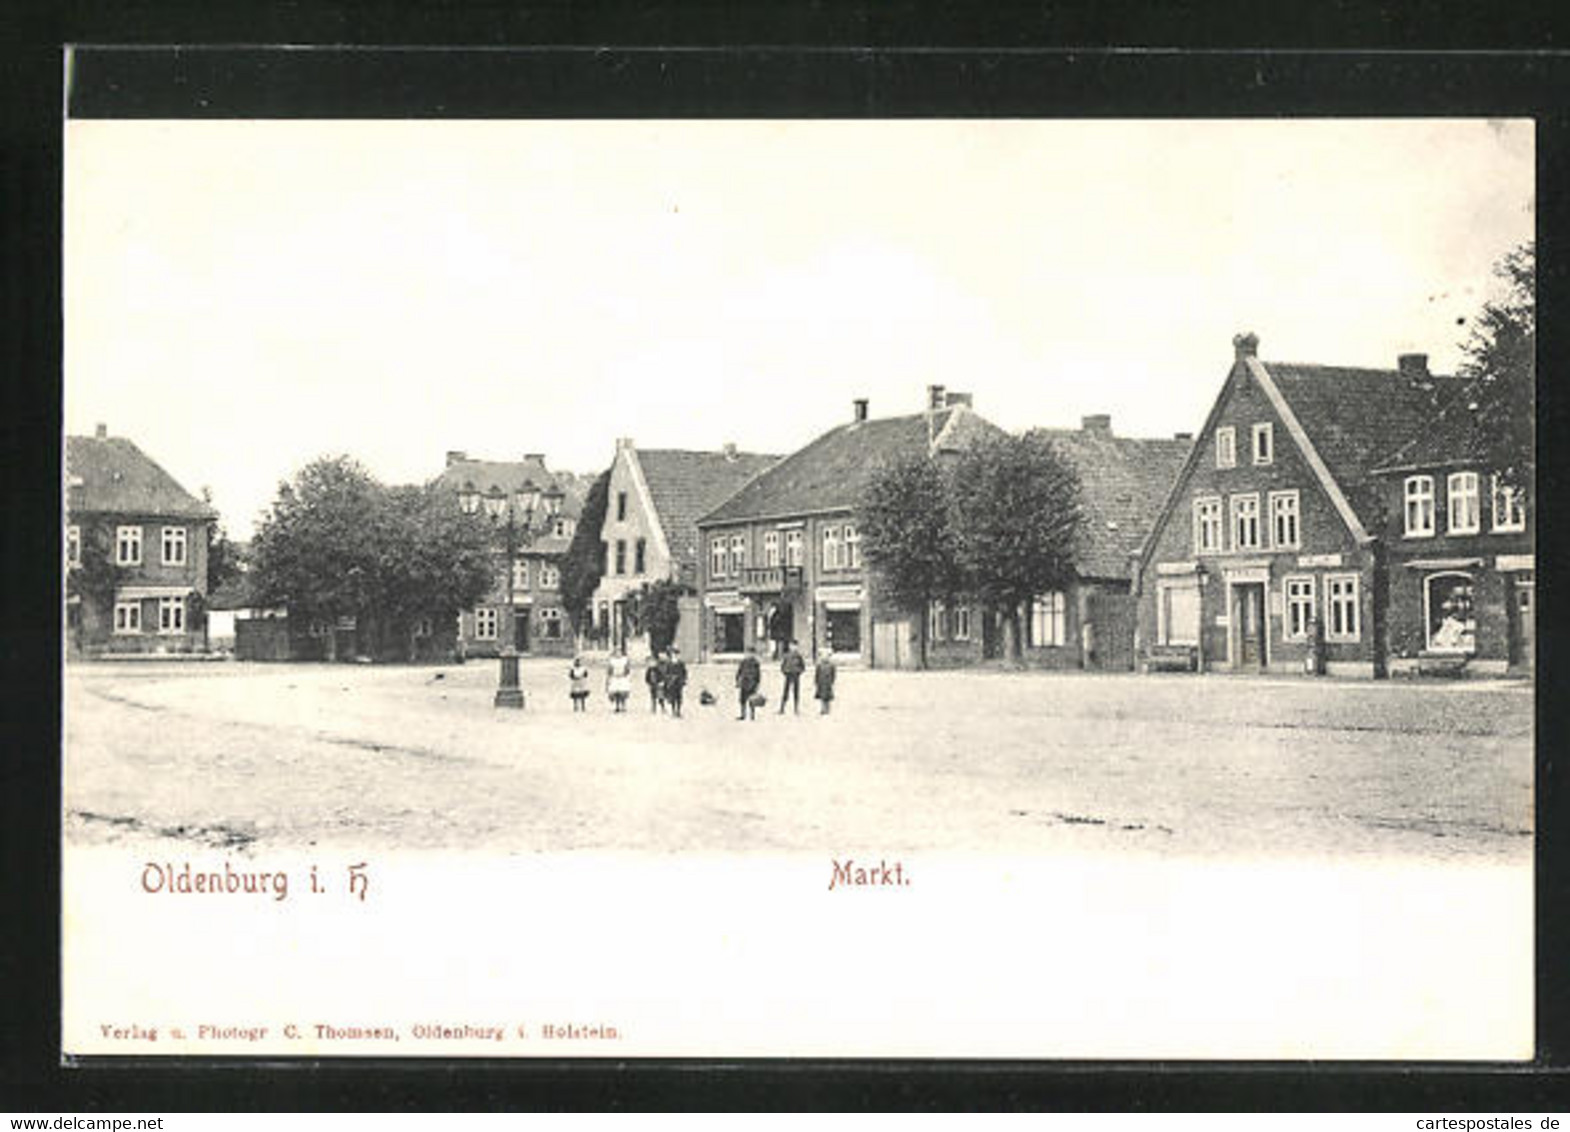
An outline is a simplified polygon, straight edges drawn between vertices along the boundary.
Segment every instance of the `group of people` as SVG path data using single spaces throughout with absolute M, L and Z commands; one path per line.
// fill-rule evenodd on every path
M 766 702 L 761 693 L 761 665 L 754 649 L 749 648 L 745 656 L 739 663 L 735 680 L 738 691 L 739 705 L 738 720 L 756 719 L 756 709 Z M 787 702 L 791 703 L 794 711 L 799 715 L 800 683 L 806 668 L 806 661 L 799 649 L 798 642 L 791 639 L 782 656 L 780 670 L 784 679 L 777 713 L 784 714 Z M 834 686 L 837 673 L 830 648 L 821 650 L 814 672 L 815 684 L 814 696 L 820 702 L 820 714 L 828 714 L 834 697 Z
M 666 712 L 680 719 L 688 671 L 678 648 L 673 647 L 650 656 L 643 674 L 649 693 L 651 713 Z M 739 720 L 756 719 L 756 709 L 763 705 L 761 665 L 754 649 L 750 649 L 738 665 L 735 679 L 739 700 Z M 632 663 L 624 648 L 618 648 L 607 661 L 604 685 L 614 713 L 625 713 L 632 688 Z M 783 715 L 788 702 L 799 715 L 801 679 L 808 664 L 793 639 L 782 656 L 780 667 L 783 683 L 778 712 Z M 836 670 L 831 649 L 823 649 L 814 670 L 814 697 L 820 702 L 820 714 L 828 714 L 833 700 Z M 581 656 L 577 656 L 569 670 L 569 689 L 574 713 L 587 711 L 591 673 Z M 712 702 L 705 692 L 705 702 Z

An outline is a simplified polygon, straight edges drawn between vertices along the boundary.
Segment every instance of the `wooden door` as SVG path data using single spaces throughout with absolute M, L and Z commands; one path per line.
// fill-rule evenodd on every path
M 1234 589 L 1235 599 L 1234 615 L 1237 623 L 1238 667 L 1247 668 L 1262 668 L 1265 662 L 1264 617 L 1264 585 L 1259 583 L 1238 584 Z

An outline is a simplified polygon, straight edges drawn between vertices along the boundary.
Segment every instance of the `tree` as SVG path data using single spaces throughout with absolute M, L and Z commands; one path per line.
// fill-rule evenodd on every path
M 460 610 L 476 605 L 489 590 L 497 569 L 499 546 L 496 534 L 484 514 L 467 515 L 458 510 L 451 495 L 429 486 L 391 488 L 384 503 L 385 526 L 379 544 L 380 559 L 377 574 L 377 605 L 386 639 L 397 642 L 401 652 L 411 661 L 415 654 L 415 635 L 419 621 L 425 618 L 453 621 Z
M 591 618 L 591 598 L 600 582 L 604 566 L 602 531 L 607 505 L 610 474 L 609 469 L 598 476 L 589 489 L 572 539 L 561 563 L 560 590 L 562 601 L 577 634 L 587 633 Z
M 637 593 L 632 615 L 640 630 L 648 634 L 650 647 L 655 653 L 663 652 L 673 644 L 680 617 L 679 601 L 685 589 L 677 582 L 670 579 L 660 579 L 650 583 L 645 583 Z
M 215 522 L 209 544 L 207 558 L 207 591 L 209 595 L 216 593 L 227 583 L 239 576 L 242 570 L 241 556 L 238 548 L 229 538 L 221 520 Z M 211 488 L 204 486 L 201 490 L 202 501 L 211 507 L 212 501 Z
M 115 563 L 112 531 L 108 525 L 84 521 L 79 531 L 79 564 L 67 568 L 66 594 L 79 600 L 76 628 L 77 651 L 83 651 L 87 643 L 87 628 L 90 609 L 92 620 L 106 624 L 112 616 L 114 597 L 127 572 Z
M 968 588 L 988 609 L 1004 615 L 1006 653 L 1015 660 L 1020 657 L 1019 611 L 1042 593 L 1067 587 L 1074 579 L 1074 553 L 1081 516 L 1079 480 L 1073 468 L 1040 433 L 982 438 L 957 457 L 951 483 L 958 562 Z
M 1459 375 L 1470 379 L 1467 406 L 1473 413 L 1475 451 L 1470 453 L 1500 475 L 1502 480 L 1517 487 L 1530 488 L 1535 468 L 1534 434 L 1535 412 L 1535 243 L 1528 242 L 1512 250 L 1495 266 L 1495 274 L 1505 286 L 1501 298 L 1485 302 L 1462 348 L 1465 356 Z
M 928 649 L 928 620 L 926 612 L 933 600 L 951 597 L 963 585 L 957 552 L 957 537 L 951 517 L 950 484 L 941 467 L 930 457 L 914 455 L 880 466 L 864 490 L 858 510 L 858 529 L 864 556 L 875 569 L 881 589 L 895 606 L 912 614 L 918 624 L 919 665 L 926 668 Z

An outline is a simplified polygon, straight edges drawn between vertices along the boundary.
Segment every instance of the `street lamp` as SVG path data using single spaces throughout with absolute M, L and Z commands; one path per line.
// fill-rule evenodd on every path
M 524 695 L 519 682 L 518 655 L 516 649 L 516 613 L 514 587 L 514 567 L 517 550 L 517 531 L 512 498 L 494 485 L 484 498 L 484 509 L 494 524 L 505 517 L 507 606 L 507 635 L 499 652 L 500 664 L 499 684 L 494 697 L 494 706 L 522 709 L 525 705 Z M 525 532 L 532 523 L 532 508 L 525 512 Z

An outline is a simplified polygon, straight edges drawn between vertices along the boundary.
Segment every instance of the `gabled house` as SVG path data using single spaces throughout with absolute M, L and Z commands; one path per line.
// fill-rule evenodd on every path
M 217 512 L 192 495 L 126 437 L 111 437 L 101 424 L 94 435 L 66 437 L 66 488 L 67 644 L 70 655 L 113 653 L 185 653 L 206 651 L 205 608 L 208 545 Z
M 678 583 L 687 594 L 679 603 L 681 611 L 675 643 L 688 656 L 699 655 L 699 609 L 697 597 L 700 569 L 697 520 L 778 461 L 779 456 L 741 452 L 731 443 L 718 452 L 669 449 L 638 449 L 631 438 L 620 438 L 609 474 L 605 517 L 602 526 L 602 577 L 591 599 L 595 637 L 604 645 L 628 645 L 630 607 L 635 595 L 646 585 L 664 578 Z
M 1234 337 L 1234 363 L 1189 456 L 1173 485 L 1139 562 L 1139 652 L 1148 664 L 1185 652 L 1199 669 L 1303 671 L 1321 662 L 1328 672 L 1383 676 L 1388 670 L 1390 632 L 1386 540 L 1391 488 L 1375 474 L 1390 454 L 1429 430 L 1464 383 L 1429 373 L 1424 355 L 1403 355 L 1394 370 L 1261 362 L 1257 338 L 1251 334 Z
M 511 546 L 511 561 L 499 571 L 493 590 L 473 608 L 459 613 L 454 646 L 461 656 L 495 656 L 508 641 L 522 655 L 571 656 L 575 643 L 560 591 L 560 565 L 573 536 L 582 508 L 585 488 L 575 475 L 550 472 L 541 453 L 526 454 L 520 461 L 492 461 L 472 459 L 462 451 L 448 451 L 443 470 L 432 484 L 451 497 L 453 508 L 491 526 L 500 562 L 508 562 L 507 547 Z M 442 627 L 422 627 L 429 638 L 442 638 Z
M 828 647 L 845 663 L 904 668 L 916 657 L 915 633 L 908 614 L 881 603 L 862 558 L 856 515 L 863 490 L 882 463 L 909 453 L 955 454 L 986 433 L 1001 431 L 973 411 L 971 396 L 931 385 L 924 413 L 870 420 L 866 400 L 854 401 L 852 419 L 824 434 L 764 472 L 696 523 L 701 537 L 702 655 L 709 659 L 734 659 L 750 648 L 774 657 L 786 641 L 797 640 L 806 653 Z M 995 647 L 988 621 L 967 604 L 954 611 L 957 637 Z

